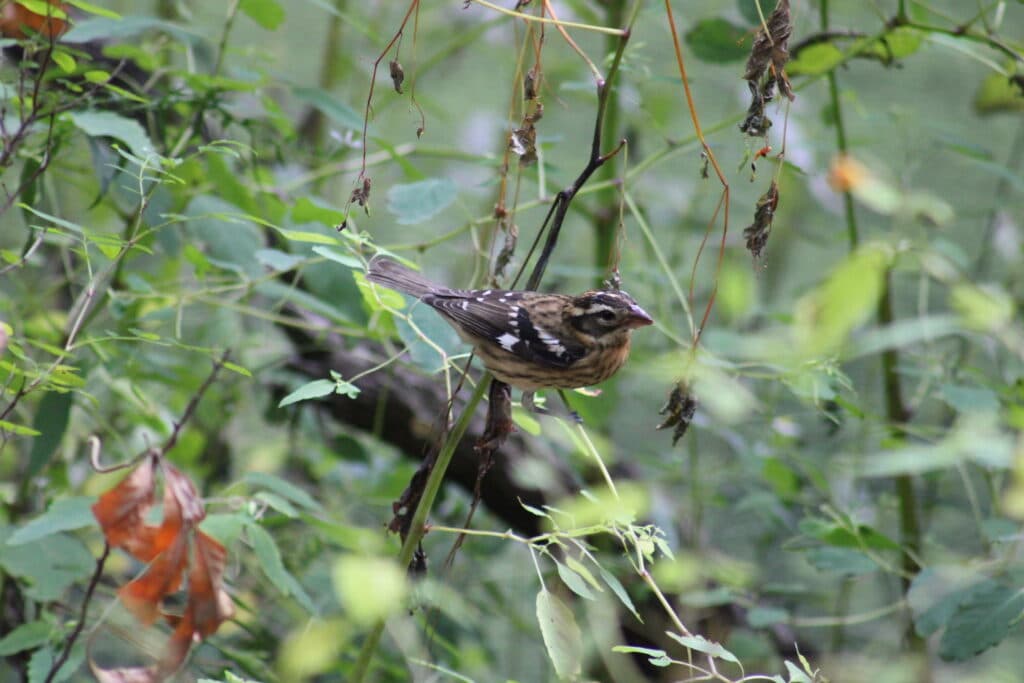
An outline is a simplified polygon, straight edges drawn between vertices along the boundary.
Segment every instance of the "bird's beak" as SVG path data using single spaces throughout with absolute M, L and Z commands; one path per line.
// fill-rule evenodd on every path
M 634 328 L 641 327 L 653 324 L 653 318 L 639 306 L 634 303 L 630 308 L 630 313 L 626 320 L 626 323 L 629 328 Z

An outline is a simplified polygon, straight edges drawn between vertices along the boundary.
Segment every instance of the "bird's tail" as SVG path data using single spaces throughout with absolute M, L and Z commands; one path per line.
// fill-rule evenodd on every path
M 438 291 L 440 287 L 420 274 L 393 260 L 378 256 L 369 262 L 366 278 L 371 281 L 405 293 L 417 298 L 421 298 L 428 294 Z

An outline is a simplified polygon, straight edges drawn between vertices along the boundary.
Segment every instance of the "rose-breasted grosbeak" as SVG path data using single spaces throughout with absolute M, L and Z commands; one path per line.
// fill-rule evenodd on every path
M 541 388 L 571 389 L 597 384 L 612 376 L 629 357 L 631 329 L 652 324 L 652 319 L 626 292 L 610 290 L 591 290 L 577 296 L 530 291 L 453 289 L 435 283 L 390 259 L 377 257 L 369 265 L 366 279 L 418 298 L 439 312 L 455 329 L 463 340 L 472 345 L 487 369 L 498 379 L 524 391 L 523 404 L 532 408 L 532 393 Z

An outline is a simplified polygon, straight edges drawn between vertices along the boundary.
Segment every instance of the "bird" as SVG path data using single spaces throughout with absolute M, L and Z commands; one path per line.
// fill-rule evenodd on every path
M 366 279 L 370 281 L 407 294 L 434 308 L 473 349 L 493 377 L 523 391 L 522 405 L 535 412 L 546 412 L 534 404 L 534 392 L 543 389 L 574 389 L 599 384 L 615 374 L 628 359 L 633 329 L 653 324 L 653 318 L 626 292 L 619 290 L 590 290 L 576 296 L 532 291 L 492 289 L 454 289 L 435 283 L 419 273 L 387 257 L 377 256 L 368 263 Z

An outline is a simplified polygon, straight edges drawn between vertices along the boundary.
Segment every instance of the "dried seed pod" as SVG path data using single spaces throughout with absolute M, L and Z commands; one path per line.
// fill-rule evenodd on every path
M 368 212 L 368 205 L 371 189 L 371 178 L 367 176 L 363 178 L 362 185 L 353 190 L 350 198 L 350 202 L 354 202 L 363 208 Z
M 389 62 L 390 75 L 395 91 L 399 94 L 403 94 L 402 86 L 405 77 L 404 70 L 396 58 L 395 60 Z
M 524 76 L 524 99 L 528 101 L 534 100 L 538 97 L 539 81 L 541 77 L 538 66 L 534 65 Z
M 743 230 L 743 234 L 746 239 L 746 247 L 751 253 L 754 259 L 759 259 L 766 245 L 771 229 L 775 211 L 778 205 L 779 196 L 777 183 L 773 180 L 769 188 L 758 200 L 755 211 L 754 222 Z
M 698 403 L 690 388 L 689 383 L 685 380 L 680 380 L 673 389 L 668 400 L 658 414 L 667 415 L 663 422 L 657 426 L 657 429 L 664 429 L 670 427 L 674 427 L 672 442 L 673 446 L 684 436 L 690 425 Z
M 524 127 L 514 130 L 510 136 L 509 144 L 511 149 L 520 159 L 520 164 L 529 164 L 537 160 L 536 147 L 536 127 L 531 123 L 527 123 Z
M 756 34 L 743 78 L 749 82 L 756 83 L 762 79 L 770 64 L 776 75 L 781 74 L 789 58 L 788 41 L 792 32 L 792 25 L 789 0 L 779 0 L 774 10 L 766 22 L 768 32 L 763 25 Z M 783 93 L 792 99 L 791 91 Z

